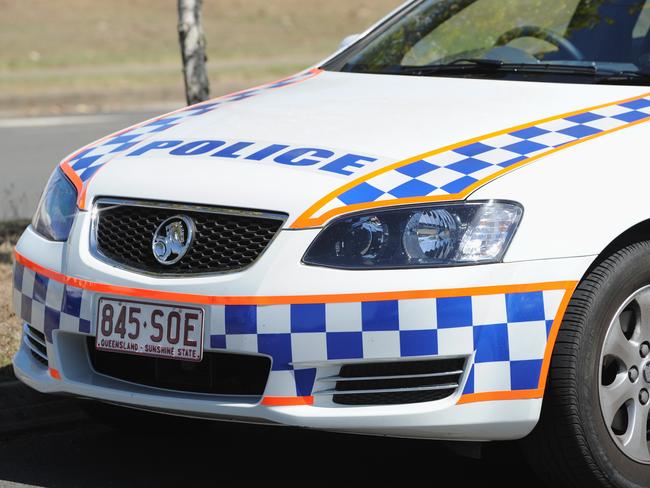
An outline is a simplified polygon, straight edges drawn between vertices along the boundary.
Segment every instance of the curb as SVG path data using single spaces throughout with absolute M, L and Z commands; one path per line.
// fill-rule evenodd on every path
M 28 387 L 17 380 L 13 380 L 0 383 L 0 435 L 15 434 L 55 425 L 85 421 L 87 417 L 75 401 L 68 397 L 42 394 Z

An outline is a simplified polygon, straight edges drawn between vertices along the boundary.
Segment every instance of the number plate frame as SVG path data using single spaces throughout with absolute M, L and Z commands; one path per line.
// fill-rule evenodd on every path
M 103 296 L 99 296 L 96 302 L 96 328 L 95 346 L 97 350 L 125 354 L 193 362 L 201 362 L 203 358 L 205 312 L 204 308 L 177 304 L 150 302 Z M 103 335 L 101 327 L 102 302 L 112 302 L 116 316 L 118 304 L 127 305 L 127 335 L 131 327 L 128 321 L 128 309 L 129 305 L 139 306 L 149 310 L 149 317 L 143 310 L 140 314 L 140 319 L 143 319 L 139 332 L 138 345 L 142 345 L 143 349 L 148 345 L 159 345 L 163 343 L 156 343 L 146 337 L 147 333 L 143 333 L 143 329 L 153 330 L 150 326 L 151 317 L 150 312 L 154 310 L 162 310 L 166 319 L 170 311 L 180 311 L 183 318 L 188 310 L 199 313 L 197 345 L 193 350 L 198 350 L 198 357 L 179 356 L 142 350 L 131 350 L 102 346 L 101 339 L 118 340 L 126 340 L 115 334 L 114 330 L 116 318 L 113 321 L 111 335 L 107 336 Z M 182 340 L 184 330 L 182 323 L 179 327 L 179 340 Z M 167 322 L 163 324 L 164 332 L 164 337 L 170 324 Z M 177 347 L 176 345 L 168 344 L 166 340 L 163 347 Z

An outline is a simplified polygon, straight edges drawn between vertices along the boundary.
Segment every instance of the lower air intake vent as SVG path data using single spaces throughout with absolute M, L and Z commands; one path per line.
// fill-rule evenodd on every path
M 271 367 L 271 359 L 265 356 L 248 355 L 206 351 L 201 362 L 193 362 L 101 351 L 95 348 L 94 337 L 88 337 L 87 343 L 91 364 L 96 372 L 116 379 L 153 387 L 176 391 L 229 396 L 249 396 L 262 397 Z
M 46 366 L 48 365 L 48 359 L 45 335 L 39 331 L 27 324 L 24 324 L 23 329 L 23 340 L 25 344 L 29 349 L 32 355 L 37 361 Z
M 334 403 L 345 405 L 387 405 L 428 402 L 444 399 L 454 394 L 459 387 L 465 366 L 465 358 L 428 360 L 349 364 L 342 366 L 338 376 L 318 379 L 320 383 L 326 382 L 334 383 L 334 388 L 322 390 L 315 394 L 332 394 Z

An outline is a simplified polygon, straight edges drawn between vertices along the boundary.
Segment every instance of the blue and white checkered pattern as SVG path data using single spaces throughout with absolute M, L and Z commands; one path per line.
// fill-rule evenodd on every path
M 86 148 L 62 164 L 68 164 L 84 183 L 91 179 L 94 174 L 105 164 L 118 154 L 123 153 L 159 133 L 219 108 L 223 105 L 253 97 L 266 91 L 297 83 L 315 75 L 317 72 L 310 70 L 280 81 L 219 98 L 213 101 L 204 102 L 170 114 L 149 122 L 144 123 L 120 132 Z
M 91 316 L 92 294 L 80 288 L 73 287 L 47 277 L 17 263 L 14 265 L 13 288 L 13 303 L 15 313 L 25 322 L 45 334 L 47 342 L 52 343 L 52 332 L 58 329 L 86 334 L 90 334 L 91 326 Z
M 543 154 L 564 145 L 650 118 L 650 96 L 589 111 L 574 115 L 556 119 L 472 143 L 394 168 L 359 184 L 340 194 L 321 209 L 320 214 L 332 209 L 357 204 L 406 198 L 454 195 L 461 193 L 475 183 L 488 179 L 496 173 L 515 164 Z
M 451 297 L 340 303 L 323 303 L 272 305 L 213 305 L 205 307 L 208 319 L 205 349 L 266 354 L 273 359 L 265 396 L 310 396 L 317 374 L 316 364 L 338 363 L 362 359 L 374 360 L 440 356 L 474 356 L 474 362 L 463 393 L 528 390 L 537 388 L 550 331 L 566 291 L 559 290 Z M 18 316 L 45 335 L 51 344 L 56 329 L 91 335 L 95 333 L 91 318 L 94 293 L 64 284 L 17 264 L 14 268 L 14 307 Z
M 423 299 L 362 302 L 251 306 L 213 306 L 210 333 L 210 347 L 218 349 L 269 354 L 273 359 L 268 395 L 310 395 L 317 371 L 309 366 L 319 362 L 367 359 L 386 359 L 435 356 L 476 356 L 464 393 L 537 389 L 549 333 L 566 290 L 536 292 Z

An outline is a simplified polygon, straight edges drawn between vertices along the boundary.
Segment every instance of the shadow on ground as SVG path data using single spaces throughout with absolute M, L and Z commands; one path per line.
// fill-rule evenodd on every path
M 14 380 L 15 378 L 12 365 L 5 365 L 7 366 L 0 367 L 0 381 Z
M 201 486 L 205 485 L 246 486 L 246 482 L 287 481 L 296 485 L 304 483 L 335 486 L 348 486 L 352 483 L 371 483 L 378 486 L 394 486 L 396 481 L 403 483 L 414 481 L 433 487 L 447 484 L 446 479 L 457 485 L 466 486 L 473 484 L 507 486 L 521 486 L 523 479 L 528 488 L 541 487 L 513 449 L 488 461 L 468 459 L 453 455 L 441 445 L 433 442 L 343 435 L 290 428 L 183 420 L 168 428 L 163 417 L 157 434 L 139 432 L 137 427 L 126 427 L 120 431 L 93 422 L 81 423 L 66 429 L 36 433 L 12 439 L 0 440 L 0 480 L 49 487 L 102 486 Z

